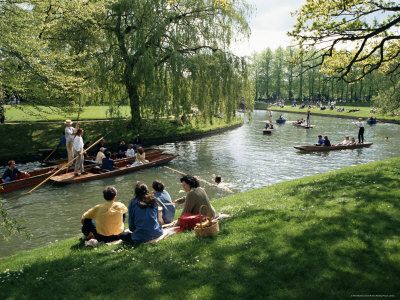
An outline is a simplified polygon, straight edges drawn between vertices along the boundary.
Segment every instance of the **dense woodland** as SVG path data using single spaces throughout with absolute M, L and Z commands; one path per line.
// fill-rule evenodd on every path
M 253 57 L 253 69 L 255 80 L 256 99 L 261 100 L 271 100 L 275 101 L 281 99 L 292 101 L 326 101 L 333 100 L 350 103 L 355 102 L 361 102 L 372 103 L 373 97 L 378 95 L 379 91 L 392 85 L 391 79 L 384 74 L 376 72 L 367 75 L 361 80 L 349 83 L 341 79 L 334 76 L 330 76 L 321 70 L 321 66 L 317 66 L 311 69 L 304 70 L 304 59 L 306 55 L 302 53 L 298 47 L 280 48 L 274 51 L 269 48 Z

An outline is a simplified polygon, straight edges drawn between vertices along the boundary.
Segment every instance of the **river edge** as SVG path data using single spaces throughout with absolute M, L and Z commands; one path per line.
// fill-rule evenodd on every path
M 341 298 L 351 295 L 399 295 L 400 242 L 398 232 L 400 225 L 400 192 L 397 188 L 400 183 L 400 157 L 390 159 L 280 183 L 267 187 L 225 197 L 213 202 L 218 211 L 232 215 L 222 222 L 219 236 L 212 239 L 197 238 L 190 232 L 173 236 L 155 245 L 145 244 L 135 248 L 124 246 L 104 246 L 94 249 L 80 248 L 77 237 L 0 259 L 0 298 L 49 298 L 55 295 L 71 298 L 100 296 L 105 299 L 129 295 L 133 298 L 172 298 L 182 294 L 187 298 L 205 299 L 227 297 L 254 299 L 263 296 L 282 299 L 295 296 L 300 299 L 319 298 Z M 131 282 L 141 284 L 127 284 L 127 279 Z M 86 274 L 91 274 L 89 283 Z
M 40 149 L 53 149 L 63 130 L 62 122 L 33 122 L 35 123 L 3 124 L 0 127 L 0 138 L 4 142 L 0 148 L 0 164 L 5 165 L 8 161 L 12 159 L 22 163 L 41 160 Z M 237 118 L 230 123 L 221 122 L 221 119 L 215 126 L 204 126 L 204 128 L 192 127 L 180 128 L 180 126 L 170 122 L 166 122 L 158 124 L 152 124 L 151 127 L 145 127 L 143 134 L 140 137 L 140 144 L 144 146 L 155 146 L 168 143 L 197 139 L 235 129 L 243 125 L 243 118 Z M 107 141 L 116 145 L 120 140 L 133 141 L 136 136 L 128 133 L 120 136 L 119 132 L 124 132 L 127 121 L 99 121 L 87 121 L 83 122 L 88 130 L 84 130 L 96 141 L 100 134 L 106 135 L 108 131 L 113 133 L 107 135 Z M 99 124 L 104 123 L 101 129 L 98 128 Z M 26 138 L 16 139 L 16 136 L 21 136 Z M 84 139 L 86 142 L 87 138 L 85 133 Z M 173 128 L 164 129 L 169 126 Z

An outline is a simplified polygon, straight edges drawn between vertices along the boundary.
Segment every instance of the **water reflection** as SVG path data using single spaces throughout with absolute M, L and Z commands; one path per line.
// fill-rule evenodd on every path
M 215 175 L 221 175 L 224 183 L 235 193 L 269 185 L 282 181 L 320 173 L 344 167 L 392 157 L 400 154 L 399 126 L 392 124 L 381 124 L 366 127 L 365 139 L 375 144 L 370 148 L 341 151 L 314 153 L 301 153 L 294 149 L 294 145 L 315 143 L 319 134 L 328 136 L 333 143 L 338 143 L 346 136 L 357 136 L 358 129 L 352 124 L 352 120 L 312 116 L 312 122 L 316 128 L 306 130 L 292 126 L 289 122 L 281 126 L 271 135 L 261 134 L 267 118 L 265 111 L 256 111 L 249 122 L 246 121 L 242 127 L 222 134 L 191 141 L 165 144 L 159 147 L 178 156 L 168 166 L 179 171 L 196 175 L 207 181 L 212 182 Z M 1 199 L 12 215 L 19 219 L 25 220 L 33 239 L 14 238 L 8 242 L 0 241 L 0 256 L 8 255 L 17 251 L 43 245 L 52 241 L 78 235 L 81 215 L 88 208 L 103 201 L 102 190 L 105 185 L 113 185 L 117 187 L 119 200 L 127 204 L 132 196 L 134 183 L 140 180 L 150 185 L 154 179 L 161 179 L 166 185 L 168 190 L 175 199 L 183 194 L 179 180 L 180 174 L 164 167 L 146 170 L 113 178 L 62 187 L 47 185 L 30 195 L 22 195 L 26 191 L 3 195 Z M 228 194 L 225 190 L 203 184 L 213 201 Z M 302 115 L 292 114 L 283 114 L 289 121 L 299 119 Z M 273 113 L 274 121 L 281 113 Z

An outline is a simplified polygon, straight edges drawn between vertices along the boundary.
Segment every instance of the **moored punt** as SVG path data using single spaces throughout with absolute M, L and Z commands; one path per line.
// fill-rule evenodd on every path
M 88 174 L 83 174 L 79 176 L 76 176 L 72 173 L 68 173 L 55 176 L 50 179 L 53 183 L 58 184 L 66 184 L 77 183 L 100 179 L 106 178 L 119 175 L 128 173 L 160 165 L 167 163 L 176 157 L 175 155 L 163 153 L 158 153 L 148 154 L 146 151 L 146 158 L 149 162 L 141 165 L 135 166 L 129 166 L 124 162 L 120 161 L 116 162 L 116 169 L 112 171 L 100 173 L 96 173 L 94 168 L 86 170 Z
M 49 168 L 45 168 L 36 170 L 29 172 L 28 171 L 29 177 L 27 177 L 16 180 L 6 183 L 4 183 L 0 184 L 0 193 L 6 193 L 16 191 L 25 188 L 34 186 L 38 184 L 43 181 L 46 177 L 50 176 L 57 168 L 55 167 L 47 167 Z
M 364 144 L 344 145 L 323 146 L 308 145 L 300 146 L 294 146 L 296 149 L 307 152 L 326 151 L 342 150 L 351 149 L 355 149 L 360 148 L 369 147 L 374 143 L 364 143 Z

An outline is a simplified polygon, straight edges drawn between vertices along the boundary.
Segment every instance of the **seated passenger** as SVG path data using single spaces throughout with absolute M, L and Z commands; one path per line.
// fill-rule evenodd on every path
M 328 140 L 328 136 L 325 136 L 324 139 L 324 146 L 331 146 L 331 143 L 329 139 Z
M 182 214 L 204 214 L 211 218 L 215 218 L 217 215 L 215 210 L 211 204 L 207 195 L 204 189 L 200 187 L 200 183 L 199 183 L 198 179 L 193 176 L 189 175 L 184 175 L 180 180 L 183 188 L 187 195 L 172 202 L 179 204 L 184 204 L 183 211 L 182 209 Z M 200 211 L 201 206 L 206 206 L 207 208 L 206 210 Z M 176 224 L 179 225 L 179 222 Z
M 349 145 L 350 141 L 350 140 L 349 136 L 344 137 L 346 138 L 340 143 L 336 145 L 344 146 Z
M 158 221 L 158 208 L 156 200 L 153 194 L 149 191 L 147 186 L 142 182 L 137 182 L 135 189 L 135 197 L 131 201 L 128 208 L 129 213 L 128 218 L 129 228 L 132 233 L 123 240 L 132 242 L 136 244 L 146 242 L 156 238 L 162 235 L 163 231 Z
M 128 147 L 127 151 L 126 152 L 126 157 L 131 158 L 131 157 L 135 157 L 135 151 L 133 147 L 133 144 L 129 144 Z
M 156 180 L 152 182 L 152 187 L 154 191 L 154 197 L 155 197 L 158 204 L 161 209 L 161 221 L 159 216 L 158 220 L 160 224 L 167 224 L 173 222 L 176 209 L 175 210 L 175 206 L 172 202 L 171 196 L 169 194 L 165 189 L 165 188 L 164 184 L 160 181 Z
M 119 240 L 124 230 L 124 223 L 125 215 L 128 210 L 124 204 L 116 201 L 117 191 L 115 187 L 109 186 L 103 190 L 103 196 L 106 201 L 105 203 L 97 205 L 87 211 L 82 215 L 81 222 L 83 224 L 82 228 L 82 232 L 85 236 L 86 241 L 92 238 L 99 240 L 97 241 L 109 242 Z
M 137 150 L 136 155 L 135 153 L 136 158 L 132 165 L 130 166 L 138 166 L 149 162 L 149 161 L 145 159 L 145 152 L 143 148 L 141 147 L 140 146 Z
M 356 145 L 357 144 L 354 137 L 352 137 L 349 143 L 349 145 Z
M 318 140 L 316 146 L 320 146 L 324 145 L 324 140 L 322 136 L 323 135 L 318 135 Z
M 103 158 L 101 168 L 102 170 L 111 171 L 114 169 L 114 161 L 115 160 L 111 159 L 111 155 L 110 151 L 106 151 L 105 154 L 105 158 Z
M 107 148 L 101 147 L 98 152 L 96 156 L 95 162 L 98 164 L 102 164 L 102 160 L 106 157 L 104 153 L 104 152 L 106 149 Z
M 10 160 L 7 165 L 7 167 L 2 177 L 2 181 L 3 183 L 7 183 L 19 179 L 18 177 L 22 174 L 28 176 L 30 175 L 26 172 L 23 172 L 19 171 L 16 167 L 16 163 L 14 160 Z
M 118 149 L 117 158 L 122 158 L 126 157 L 127 146 L 124 140 L 121 140 L 119 144 Z

